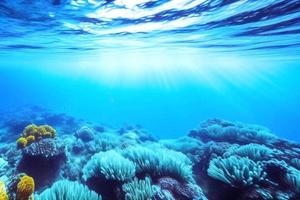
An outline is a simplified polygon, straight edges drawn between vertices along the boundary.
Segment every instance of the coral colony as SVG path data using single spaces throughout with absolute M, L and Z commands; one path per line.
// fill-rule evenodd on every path
M 277 137 L 264 127 L 216 119 L 211 119 L 202 123 L 198 129 L 193 130 L 186 136 L 178 139 L 168 140 L 157 140 L 139 127 L 125 127 L 119 130 L 108 127 L 86 124 L 74 131 L 64 128 L 65 132 L 61 134 L 56 129 L 62 130 L 61 123 L 55 126 L 30 124 L 24 127 L 22 134 L 13 143 L 3 144 L 0 149 L 0 174 L 1 178 L 0 187 L 0 200 L 101 200 L 234 200 L 295 200 L 300 199 L 300 145 Z M 15 130 L 10 123 L 4 123 L 8 131 Z M 21 133 L 9 133 L 16 136 Z

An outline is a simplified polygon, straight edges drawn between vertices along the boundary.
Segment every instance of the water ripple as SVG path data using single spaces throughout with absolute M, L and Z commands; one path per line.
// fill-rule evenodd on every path
M 171 0 L 13 0 L 0 0 L 0 38 L 0 50 L 7 51 L 15 49 L 20 50 L 44 50 L 91 51 L 106 48 L 141 48 L 157 46 L 182 46 L 194 48 L 207 48 L 224 51 L 245 51 L 279 49 L 290 49 L 294 52 L 299 52 L 300 30 L 300 0 L 294 0 Z

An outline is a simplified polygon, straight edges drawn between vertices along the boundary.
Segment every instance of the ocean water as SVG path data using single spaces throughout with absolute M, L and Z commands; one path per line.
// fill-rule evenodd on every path
M 296 168 L 289 160 L 299 158 L 300 122 L 300 0 L 294 0 L 32 0 L 0 0 L 0 143 L 2 147 L 0 155 L 10 163 L 8 177 L 15 176 L 16 172 L 23 172 L 33 177 L 36 182 L 36 193 L 40 194 L 46 188 L 50 188 L 54 182 L 63 178 L 78 181 L 95 191 L 105 199 L 122 199 L 119 195 L 110 196 L 90 182 L 88 172 L 92 164 L 86 164 L 93 154 L 100 153 L 99 157 L 118 157 L 114 151 L 107 155 L 98 149 L 99 143 L 88 144 L 96 149 L 88 151 L 92 148 L 74 143 L 77 139 L 86 144 L 85 137 L 81 138 L 81 132 L 93 135 L 102 132 L 109 135 L 128 133 L 131 139 L 137 137 L 156 138 L 159 145 L 187 154 L 194 164 L 193 172 L 197 183 L 208 199 L 223 199 L 213 195 L 212 188 L 219 184 L 215 179 L 220 180 L 212 171 L 213 167 L 206 168 L 212 165 L 213 157 L 205 161 L 194 160 L 195 157 L 206 157 L 197 150 L 190 152 L 186 147 L 203 149 L 209 140 L 227 149 L 233 144 L 244 145 L 255 144 L 264 145 L 269 148 L 278 148 L 277 153 L 268 153 L 274 158 Z M 54 180 L 35 174 L 41 169 L 27 166 L 23 155 L 27 155 L 29 150 L 18 150 L 17 161 L 11 161 L 9 152 L 13 152 L 15 142 L 25 127 L 33 122 L 38 125 L 47 124 L 53 126 L 68 148 L 68 161 L 77 163 L 76 169 L 67 166 L 59 171 L 60 177 Z M 268 165 L 264 165 L 268 179 L 276 184 L 250 194 L 231 182 L 232 189 L 224 189 L 226 199 L 275 199 L 275 191 L 285 199 L 298 199 L 300 191 L 300 168 L 297 184 L 287 188 L 277 179 L 272 177 Z M 243 136 L 243 131 L 232 131 L 233 135 L 216 136 L 226 131 L 227 126 L 250 130 Z M 131 141 L 115 146 L 110 144 L 105 150 L 115 149 L 132 146 Z M 276 135 L 280 140 L 273 142 L 274 137 L 260 136 L 261 131 Z M 115 195 L 115 184 L 104 182 L 109 191 Z M 175 195 L 173 190 L 172 196 L 176 199 L 198 199 L 194 196 L 186 198 Z M 213 153 L 223 159 L 231 152 L 220 155 L 217 151 Z M 150 178 L 153 183 L 160 183 L 153 174 Z M 269 128 L 254 128 L 249 124 L 255 124 Z M 209 129 L 213 123 L 222 130 Z M 194 140 L 175 140 L 189 136 Z M 248 136 L 250 131 L 255 131 L 255 138 Z M 76 148 L 81 153 L 76 161 Z M 43 195 L 44 200 L 54 199 Z M 176 139 L 168 144 L 166 139 Z M 199 170 L 204 162 L 204 172 Z M 127 195 L 126 200 L 136 200 Z M 94 142 L 103 136 L 95 136 Z M 108 142 L 116 141 L 109 136 Z M 7 189 L 11 196 L 15 192 Z M 142 138 L 137 144 L 144 144 Z M 9 185 L 4 177 L 4 185 Z M 86 174 L 83 179 L 80 173 Z M 265 178 L 262 172 L 259 177 Z M 223 184 L 231 184 L 223 180 Z

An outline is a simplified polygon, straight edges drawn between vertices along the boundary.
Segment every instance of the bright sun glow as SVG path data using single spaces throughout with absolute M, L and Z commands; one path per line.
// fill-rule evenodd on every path
M 181 84 L 188 84 L 192 82 L 221 91 L 225 81 L 238 86 L 249 86 L 262 75 L 268 73 L 272 73 L 269 69 L 263 66 L 259 66 L 252 60 L 250 61 L 242 57 L 230 55 L 205 52 L 198 49 L 184 48 L 169 50 L 161 48 L 155 48 L 142 51 L 132 50 L 106 51 L 90 54 L 92 55 L 83 55 L 85 59 L 80 56 L 75 57 L 65 55 L 61 60 L 56 57 L 55 62 L 51 62 L 52 58 L 48 55 L 46 59 L 41 56 L 36 60 L 36 65 L 30 64 L 38 70 L 46 70 L 53 73 L 80 78 L 85 78 L 91 81 L 113 86 L 134 86 L 136 87 L 154 83 L 158 86 L 168 88 L 177 86 Z

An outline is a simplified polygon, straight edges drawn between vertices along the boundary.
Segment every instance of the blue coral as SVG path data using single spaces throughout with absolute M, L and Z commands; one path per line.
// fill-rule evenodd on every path
M 257 183 L 265 178 L 266 174 L 263 169 L 263 168 L 260 164 L 253 161 L 248 158 L 246 158 L 235 156 L 231 156 L 227 158 L 218 157 L 210 161 L 208 170 L 207 171 L 209 176 L 213 178 L 221 181 L 234 187 L 243 187 L 250 186 Z
M 122 152 L 124 156 L 131 160 L 136 164 L 138 173 L 142 173 L 147 174 L 155 178 L 159 177 L 168 176 L 175 178 L 182 181 L 189 182 L 194 182 L 193 174 L 192 169 L 192 162 L 187 156 L 182 153 L 167 149 L 161 148 L 156 148 L 154 151 L 149 148 L 140 146 L 136 146 L 134 147 L 130 147 L 126 149 Z
M 271 158 L 276 154 L 281 154 L 281 152 L 279 151 L 275 151 L 269 148 L 264 145 L 254 144 L 250 143 L 252 144 L 249 144 L 237 147 L 233 147 L 228 150 L 225 154 L 226 156 L 237 155 L 243 157 L 247 157 L 255 161 L 266 160 L 267 160 Z
M 73 182 L 66 180 L 61 180 L 59 181 L 54 183 L 51 188 L 47 189 L 41 193 L 42 194 L 36 196 L 36 200 L 87 200 L 102 200 L 101 196 L 94 192 L 90 190 L 85 186 L 77 182 Z
M 155 192 L 154 186 L 152 186 L 150 178 L 146 177 L 144 180 L 139 180 L 135 178 L 134 180 L 130 182 L 123 185 L 122 188 L 125 193 L 125 200 L 149 200 L 154 198 Z
M 134 163 L 124 157 L 114 150 L 104 152 L 100 152 L 91 157 L 91 158 L 85 166 L 84 165 L 83 172 L 83 180 L 87 180 L 94 177 L 103 178 L 109 180 L 113 180 L 123 182 L 121 181 L 126 181 L 132 179 L 135 175 L 135 167 Z
M 300 193 L 300 171 L 294 168 L 290 168 L 288 173 L 286 175 L 285 180 L 289 186 L 295 190 L 296 192 Z

